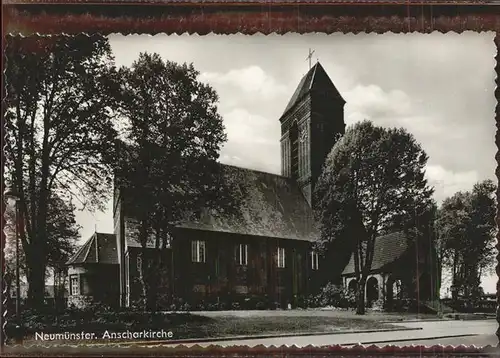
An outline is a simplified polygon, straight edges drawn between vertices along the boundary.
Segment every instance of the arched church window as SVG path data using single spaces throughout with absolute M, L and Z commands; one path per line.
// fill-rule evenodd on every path
M 300 130 L 300 151 L 299 155 L 300 161 L 300 169 L 299 176 L 301 177 L 305 174 L 306 168 L 306 152 L 307 136 L 307 132 L 304 125 L 301 125 Z
M 348 289 L 350 292 L 356 292 L 357 290 L 357 281 L 356 279 L 352 279 L 350 282 L 349 280 Z
M 292 177 L 297 178 L 299 175 L 299 131 L 298 126 L 295 121 L 290 128 L 290 146 L 291 144 L 290 153 L 290 159 L 291 173 Z

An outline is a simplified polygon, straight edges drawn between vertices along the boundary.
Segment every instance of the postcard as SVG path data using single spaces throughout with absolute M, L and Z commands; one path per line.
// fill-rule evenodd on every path
M 6 49 L 5 238 L 6 346 L 174 347 L 179 346 L 323 346 L 496 345 L 496 219 L 497 197 L 495 126 L 495 45 L 493 32 L 434 33 L 425 34 L 309 33 L 234 35 L 124 34 L 9 37 Z

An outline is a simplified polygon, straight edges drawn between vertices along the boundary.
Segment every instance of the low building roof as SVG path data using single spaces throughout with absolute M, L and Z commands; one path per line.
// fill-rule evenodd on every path
M 107 264 L 118 264 L 118 256 L 116 244 L 116 239 L 114 234 L 100 233 L 95 232 L 90 239 L 85 242 L 66 263 L 67 265 L 84 264 L 96 263 Z
M 398 232 L 378 237 L 375 241 L 373 261 L 371 267 L 371 271 L 379 270 L 383 270 L 385 266 L 390 264 L 402 257 L 409 249 L 408 241 L 406 235 L 401 232 Z M 354 255 L 352 255 L 350 261 L 344 269 L 341 275 L 347 275 L 355 273 Z

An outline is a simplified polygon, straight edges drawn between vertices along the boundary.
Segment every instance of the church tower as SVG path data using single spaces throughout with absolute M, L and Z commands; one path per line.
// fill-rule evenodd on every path
M 326 157 L 338 139 L 345 133 L 344 110 L 345 101 L 336 88 L 321 64 L 317 62 L 306 74 L 301 80 L 280 119 L 281 127 L 281 167 L 282 175 L 292 178 L 297 181 L 307 201 L 312 205 L 312 194 L 317 180 L 320 175 Z

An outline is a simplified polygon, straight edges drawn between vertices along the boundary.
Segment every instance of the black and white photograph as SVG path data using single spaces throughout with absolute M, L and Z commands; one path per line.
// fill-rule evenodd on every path
M 400 345 L 497 345 L 496 207 L 495 46 L 493 32 L 435 33 L 236 35 L 97 35 L 10 37 L 6 48 L 5 169 L 5 265 L 3 289 L 7 296 L 6 344 L 166 346 L 187 345 L 253 346 Z

